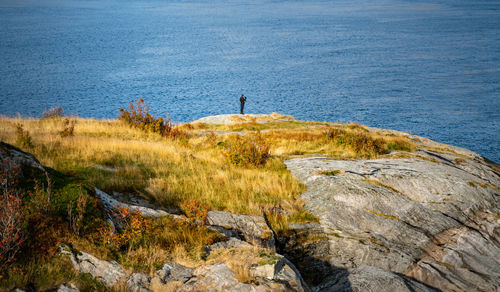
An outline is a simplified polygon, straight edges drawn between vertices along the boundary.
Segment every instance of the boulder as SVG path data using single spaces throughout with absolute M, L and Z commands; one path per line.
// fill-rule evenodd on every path
M 207 220 L 210 225 L 236 231 L 244 240 L 262 247 L 274 249 L 275 247 L 275 240 L 272 231 L 267 224 L 264 218 L 260 216 L 243 215 L 220 211 L 208 211 Z
M 74 268 L 81 273 L 88 273 L 98 280 L 104 283 L 108 287 L 112 286 L 125 277 L 125 273 L 117 262 L 113 261 L 107 261 L 99 259 L 94 256 L 84 252 L 74 252 L 71 248 L 67 246 L 61 245 L 60 248 L 61 253 L 69 256 Z
M 50 176 L 46 170 L 42 165 L 32 154 L 24 152 L 21 150 L 9 144 L 0 141 L 0 172 L 6 174 L 5 179 L 0 182 L 0 187 L 4 187 L 8 188 L 12 187 L 12 183 L 15 181 L 19 181 L 26 176 L 33 176 L 34 171 L 40 173 L 45 177 L 48 191 L 50 192 L 51 182 Z M 32 171 L 31 173 L 25 173 L 28 169 Z
M 0 171 L 8 171 L 10 167 L 4 163 L 8 160 L 15 165 L 26 166 L 38 169 L 45 173 L 47 173 L 45 169 L 37 159 L 31 154 L 24 152 L 18 148 L 4 142 L 0 142 L 0 161 L 3 161 L 0 165 Z
M 127 286 L 131 292 L 152 292 L 149 288 L 151 280 L 149 276 L 145 274 L 139 273 L 134 273 L 128 278 L 127 282 Z
M 214 264 L 216 265 L 203 266 L 194 270 L 194 278 L 190 279 L 179 291 L 254 291 L 254 290 L 251 284 L 240 283 L 236 278 L 234 272 L 224 263 Z
M 193 277 L 193 269 L 179 264 L 174 262 L 170 262 L 164 264 L 163 268 L 157 271 L 156 270 L 156 274 L 163 283 L 171 282 L 174 281 L 178 281 L 184 283 Z
M 57 292 L 79 292 L 79 290 L 74 284 L 70 283 L 71 284 L 62 284 L 58 287 Z
M 282 283 L 286 283 L 287 289 L 295 291 L 310 291 L 307 285 L 300 275 L 300 273 L 291 262 L 284 257 L 278 254 L 274 254 L 268 261 L 263 263 L 259 263 L 257 266 L 251 267 L 249 272 L 250 276 L 257 278 L 263 278 L 268 280 L 272 280 L 276 282 Z
M 303 258 L 328 265 L 332 273 L 347 275 L 361 275 L 368 270 L 374 273 L 372 268 L 361 271 L 354 270 L 362 266 L 372 266 L 392 273 L 387 275 L 388 282 L 395 274 L 407 281 L 411 278 L 438 289 L 457 291 L 465 290 L 494 291 L 500 288 L 500 196 L 499 191 L 500 177 L 492 164 L 477 156 L 467 156 L 450 153 L 433 153 L 429 151 L 419 150 L 420 158 L 360 160 L 354 161 L 340 161 L 321 157 L 299 158 L 286 161 L 287 168 L 306 185 L 307 191 L 301 196 L 306 201 L 304 208 L 319 219 L 320 228 L 329 245 L 323 245 L 322 256 L 314 250 Z M 301 257 L 294 257 L 294 263 L 301 267 Z M 337 175 L 321 175 L 326 172 Z M 299 244 L 293 250 L 301 250 Z M 286 243 L 283 252 L 287 254 Z M 382 277 L 383 273 L 376 272 Z

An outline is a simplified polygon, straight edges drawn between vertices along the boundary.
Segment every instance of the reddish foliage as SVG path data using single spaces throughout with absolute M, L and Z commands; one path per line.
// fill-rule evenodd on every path
M 128 246 L 140 243 L 144 239 L 146 235 L 150 235 L 152 232 L 152 226 L 151 221 L 142 216 L 141 211 L 131 211 L 130 209 L 121 207 L 116 207 L 113 211 L 113 215 L 117 223 L 121 228 L 120 232 L 115 232 L 109 227 L 102 227 L 98 228 L 98 233 L 97 235 L 105 245 L 114 247 L 118 249 Z
M 25 239 L 25 233 L 23 228 L 24 220 L 23 210 L 22 212 L 23 201 L 16 192 L 13 191 L 3 192 L 0 202 L 0 267 L 3 267 L 11 263 L 20 249 Z
M 23 212 L 23 206 L 24 204 L 21 196 L 14 188 L 17 183 L 17 179 L 21 174 L 20 166 L 10 162 L 7 158 L 2 161 L 2 173 L 0 177 L 1 192 L 2 192 L 0 199 L 0 269 L 8 265 L 14 260 L 16 255 L 20 249 L 25 239 L 25 233 L 23 227 L 25 219 Z
M 208 213 L 208 210 L 206 206 L 202 204 L 200 200 L 191 200 L 182 202 L 181 208 L 185 214 L 184 218 L 186 218 L 188 223 L 194 226 L 202 227 L 205 226 Z

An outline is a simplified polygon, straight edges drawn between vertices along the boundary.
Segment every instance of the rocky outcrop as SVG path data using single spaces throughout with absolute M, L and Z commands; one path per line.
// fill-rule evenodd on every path
M 32 167 L 40 170 L 45 173 L 46 171 L 45 169 L 35 157 L 31 154 L 24 152 L 17 148 L 9 144 L 0 141 L 0 161 L 4 162 L 4 161 L 8 160 L 16 165 Z M 8 169 L 3 167 L 9 167 L 2 163 L 0 166 L 2 171 L 8 172 Z
M 12 182 L 19 181 L 26 176 L 34 176 L 33 170 L 34 171 L 41 173 L 45 178 L 47 185 L 47 190 L 50 194 L 51 182 L 48 172 L 36 158 L 31 154 L 25 152 L 9 144 L 0 141 L 0 172 L 6 175 L 5 179 L 2 181 L 0 186 L 8 188 L 12 187 Z M 26 170 L 31 170 L 31 173 L 25 174 Z
M 229 237 L 235 233 L 246 241 L 257 245 L 263 247 L 274 249 L 275 245 L 275 241 L 273 233 L 267 224 L 264 218 L 260 216 L 242 215 L 219 211 L 209 211 L 207 217 L 207 221 L 209 225 L 222 228 L 227 231 L 220 231 Z
M 231 268 L 224 263 L 202 266 L 195 268 L 186 267 L 175 262 L 165 263 L 162 269 L 156 271 L 152 278 L 148 275 L 140 273 L 132 273 L 128 278 L 119 263 L 99 259 L 87 253 L 74 251 L 69 246 L 61 245 L 60 250 L 61 254 L 68 255 L 75 269 L 82 273 L 88 273 L 93 277 L 110 287 L 120 282 L 125 282 L 129 291 L 136 292 L 165 291 L 290 291 L 310 291 L 295 266 L 282 256 L 276 254 L 265 262 L 251 266 L 248 274 L 254 279 L 250 282 L 242 282 Z M 67 289 L 62 291 L 72 291 L 76 287 L 62 285 L 59 289 Z M 219 248 L 239 249 L 238 248 L 220 246 Z
M 353 287 L 359 283 L 366 283 L 366 279 L 374 279 L 370 286 L 380 282 L 373 277 L 383 278 L 397 286 L 405 285 L 414 279 L 429 286 L 448 291 L 478 290 L 483 291 L 495 291 L 500 288 L 500 176 L 490 164 L 477 155 L 467 157 L 463 154 L 439 153 L 426 150 L 420 150 L 412 154 L 420 158 L 341 161 L 324 158 L 300 158 L 286 161 L 286 165 L 296 177 L 306 184 L 308 190 L 301 197 L 306 200 L 305 208 L 320 220 L 319 225 L 322 240 L 307 249 L 294 248 L 292 243 L 284 243 L 285 250 L 300 251 L 305 260 L 325 265 L 324 271 L 330 270 L 329 275 L 338 274 L 334 281 L 324 278 L 325 283 L 317 285 L 323 289 L 334 289 L 345 286 L 346 280 Z M 292 260 L 301 268 L 301 258 L 292 256 Z M 300 235 L 300 230 L 292 231 Z M 381 286 L 377 290 L 387 290 Z

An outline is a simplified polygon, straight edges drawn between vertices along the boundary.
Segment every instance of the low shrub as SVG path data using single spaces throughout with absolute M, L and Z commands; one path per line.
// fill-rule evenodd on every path
M 261 135 L 259 131 L 255 134 L 248 134 L 243 137 L 239 136 L 234 136 L 225 144 L 225 148 L 226 148 L 224 153 L 230 163 L 240 166 L 261 166 L 265 164 L 267 160 L 270 156 L 270 148 Z
M 87 197 L 81 192 L 76 203 L 76 207 L 74 210 L 70 203 L 67 205 L 68 213 L 69 226 L 71 230 L 74 234 L 79 235 L 81 229 L 83 225 L 83 221 L 86 210 L 87 201 Z
M 62 117 L 63 115 L 63 111 L 61 106 L 57 106 L 59 107 L 55 107 L 51 108 L 48 110 L 43 111 L 42 115 L 42 119 L 53 118 L 58 117 Z
M 59 134 L 61 138 L 72 136 L 74 135 L 74 131 L 75 121 L 73 120 L 70 121 L 67 117 L 63 122 L 63 130 L 59 131 L 58 135 Z
M 17 131 L 17 135 L 16 144 L 21 148 L 33 148 L 33 142 L 31 137 L 28 131 L 25 131 L 22 124 L 17 124 L 16 127 Z
M 388 153 L 384 140 L 380 138 L 374 138 L 363 132 L 357 131 L 353 131 L 353 132 L 338 128 L 332 128 L 327 131 L 325 135 L 327 139 L 336 144 L 350 149 L 362 156 L 370 157 L 382 154 Z
M 217 144 L 217 136 L 214 131 L 209 131 L 209 132 L 205 137 L 205 139 L 206 143 L 212 147 L 215 147 Z
M 126 247 L 132 247 L 135 245 L 140 245 L 146 235 L 152 234 L 152 226 L 150 220 L 143 217 L 140 211 L 135 211 L 122 207 L 116 207 L 113 211 L 113 216 L 117 224 L 116 224 L 119 230 L 113 231 L 110 226 L 104 227 L 100 227 L 98 230 L 98 237 L 100 237 L 104 245 L 118 249 L 122 249 Z
M 387 146 L 388 150 L 401 151 L 413 151 L 413 145 L 407 141 L 404 141 L 406 140 L 399 138 L 401 139 L 392 139 L 392 140 L 387 142 Z
M 150 132 L 157 133 L 164 137 L 177 138 L 181 137 L 186 136 L 185 132 L 178 127 L 174 125 L 167 114 L 165 118 L 157 117 L 153 116 L 149 111 L 149 106 L 146 105 L 144 99 L 140 98 L 135 104 L 130 103 L 128 111 L 122 108 L 120 110 L 119 120 L 123 121 L 132 127 L 138 128 L 146 132 Z

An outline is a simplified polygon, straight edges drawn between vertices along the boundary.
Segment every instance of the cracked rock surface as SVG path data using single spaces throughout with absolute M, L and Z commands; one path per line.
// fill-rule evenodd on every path
M 373 278 L 373 285 L 379 282 L 375 276 L 389 279 L 404 279 L 404 282 L 392 281 L 391 283 L 405 283 L 414 279 L 429 286 L 448 291 L 478 290 L 483 291 L 497 291 L 500 287 L 500 176 L 491 166 L 479 156 L 458 156 L 427 151 L 418 154 L 432 159 L 384 159 L 349 161 L 342 161 L 324 158 L 296 158 L 285 162 L 289 170 L 307 186 L 307 191 L 301 196 L 306 200 L 305 207 L 311 214 L 319 218 L 323 233 L 328 240 L 328 247 L 322 251 L 324 259 L 333 269 L 343 269 L 346 276 L 322 283 L 322 289 L 337 289 L 348 277 L 351 290 L 358 284 L 364 287 L 367 278 Z M 374 266 L 361 269 L 362 266 Z

